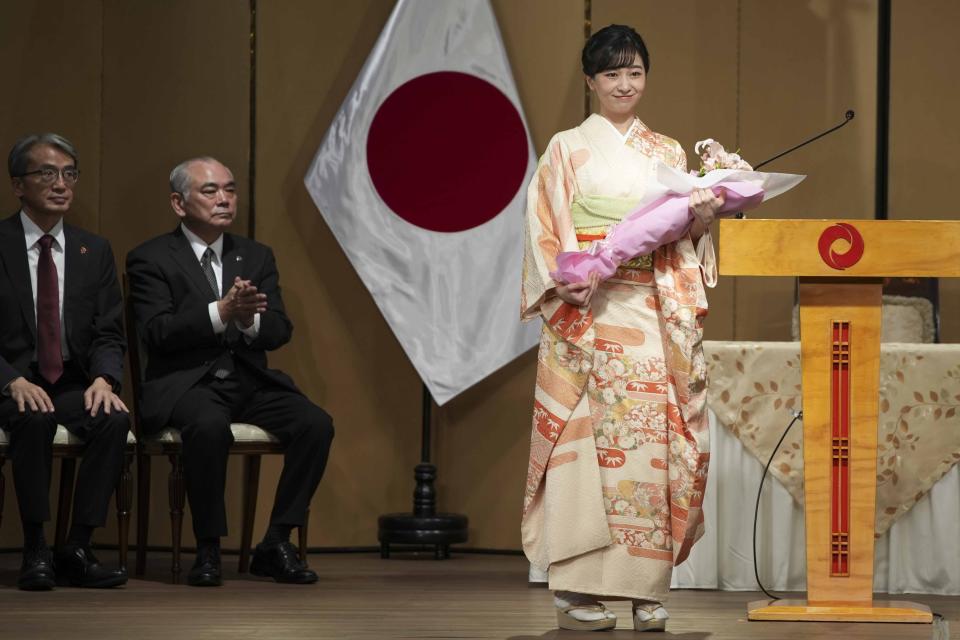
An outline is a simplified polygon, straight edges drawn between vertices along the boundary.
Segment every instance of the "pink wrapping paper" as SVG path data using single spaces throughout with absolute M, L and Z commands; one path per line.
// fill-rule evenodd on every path
M 669 193 L 633 212 L 612 228 L 604 240 L 596 241 L 586 250 L 575 252 L 561 252 L 557 258 L 557 269 L 549 274 L 559 283 L 578 283 L 587 281 L 591 273 L 595 272 L 603 279 L 611 278 L 620 264 L 636 256 L 649 254 L 662 245 L 677 241 L 688 231 L 695 218 L 689 207 L 689 194 Z M 764 199 L 764 189 L 754 182 L 723 181 L 710 186 L 715 195 L 723 194 L 725 201 L 717 215 L 729 215 L 757 207 Z

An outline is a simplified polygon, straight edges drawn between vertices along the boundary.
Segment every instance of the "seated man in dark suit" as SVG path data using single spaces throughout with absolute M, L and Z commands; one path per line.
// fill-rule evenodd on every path
M 62 221 L 69 211 L 79 174 L 76 151 L 70 142 L 55 134 L 28 135 L 17 142 L 9 154 L 8 167 L 14 193 L 21 202 L 20 212 L 0 222 L 0 427 L 8 433 L 14 480 L 24 534 L 24 552 L 18 587 L 30 590 L 52 589 L 56 579 L 76 586 L 109 587 L 126 583 L 126 572 L 102 568 L 90 549 L 92 530 L 104 525 L 111 495 L 121 474 L 129 424 L 127 409 L 117 395 L 122 374 L 124 347 L 121 296 L 111 247 L 106 240 Z M 74 510 L 67 543 L 53 558 L 44 538 L 43 523 L 49 519 L 49 491 L 52 463 L 52 446 L 58 423 L 87 442 L 76 482 Z
M 307 399 L 285 373 L 267 367 L 266 353 L 289 342 L 293 326 L 284 311 L 272 249 L 245 237 L 226 233 L 236 214 L 237 200 L 236 185 L 231 171 L 215 159 L 206 157 L 187 160 L 171 171 L 171 204 L 181 223 L 175 230 L 147 242 L 128 253 L 127 268 L 136 322 L 148 354 L 141 401 L 143 430 L 154 433 L 168 426 L 181 430 L 185 483 L 199 552 L 187 580 L 193 586 L 221 585 L 219 538 L 227 533 L 224 497 L 228 451 L 233 439 L 230 427 L 232 421 L 252 423 L 277 436 L 287 449 L 268 530 L 252 556 L 251 573 L 270 576 L 279 582 L 312 583 L 318 576 L 297 558 L 296 548 L 288 541 L 292 528 L 302 525 L 312 496 L 323 474 L 334 432 L 330 416 Z

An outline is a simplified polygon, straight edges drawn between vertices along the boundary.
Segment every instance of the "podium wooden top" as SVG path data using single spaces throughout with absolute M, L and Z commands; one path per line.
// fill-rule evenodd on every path
M 918 220 L 905 221 L 875 220 L 721 219 L 720 224 L 720 248 L 719 271 L 723 275 L 846 277 L 922 276 L 960 277 L 960 221 Z

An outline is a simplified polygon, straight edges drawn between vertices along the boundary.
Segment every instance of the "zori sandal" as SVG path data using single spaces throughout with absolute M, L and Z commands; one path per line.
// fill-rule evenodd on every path
M 557 622 L 560 629 L 583 631 L 601 631 L 616 628 L 616 618 L 603 604 L 591 605 L 578 604 L 557 609 Z M 601 614 L 597 619 L 580 620 L 571 613 L 575 611 L 588 613 Z

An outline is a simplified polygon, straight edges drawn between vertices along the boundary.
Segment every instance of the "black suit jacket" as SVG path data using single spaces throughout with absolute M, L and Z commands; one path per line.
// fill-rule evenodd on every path
M 266 352 L 280 347 L 289 341 L 292 333 L 292 324 L 285 313 L 278 282 L 279 278 L 273 253 L 269 247 L 244 237 L 224 233 L 222 257 L 222 294 L 230 288 L 236 276 L 249 280 L 267 297 L 267 311 L 261 314 L 259 336 L 250 343 L 234 324 L 230 323 L 223 334 L 214 334 L 207 306 L 216 300 L 187 238 L 178 225 L 176 230 L 148 241 L 128 253 L 126 265 L 137 330 L 147 352 L 147 362 L 140 401 L 142 424 L 147 431 L 156 431 L 165 427 L 176 402 L 208 372 L 225 352 L 242 361 L 257 374 L 278 385 L 299 392 L 287 374 L 267 368 Z
M 64 222 L 65 253 L 64 264 L 63 320 L 70 357 L 82 370 L 90 380 L 102 375 L 108 376 L 118 385 L 121 380 L 125 344 L 123 330 L 122 300 L 112 251 L 107 240 Z M 37 337 L 36 316 L 23 226 L 18 213 L 0 222 L 0 389 L 19 376 L 30 378 L 30 365 L 35 356 Z

